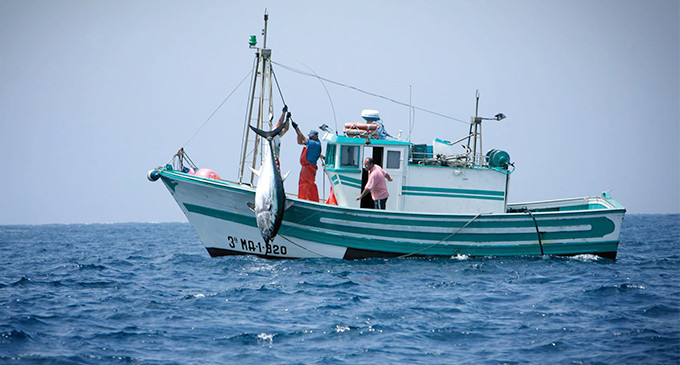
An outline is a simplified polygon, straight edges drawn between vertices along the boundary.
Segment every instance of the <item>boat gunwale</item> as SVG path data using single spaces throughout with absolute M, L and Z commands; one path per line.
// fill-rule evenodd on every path
M 296 196 L 291 194 L 287 194 L 286 198 L 292 200 L 297 204 L 301 204 L 310 205 L 317 209 L 325 210 L 326 209 L 335 211 L 340 210 L 348 214 L 356 216 L 374 216 L 378 215 L 415 216 L 419 218 L 424 218 L 431 217 L 440 219 L 447 218 L 469 219 L 476 216 L 479 218 L 523 218 L 527 216 L 527 213 L 522 211 L 514 212 L 467 214 L 461 214 L 430 212 L 392 211 L 349 207 L 328 204 L 300 199 Z M 577 210 L 559 211 L 531 212 L 535 216 L 545 218 L 553 216 L 588 215 L 608 213 L 606 214 L 625 214 L 626 208 L 616 208 L 610 201 L 613 199 L 607 199 L 599 197 L 583 197 L 581 198 L 571 198 L 525 203 L 509 203 L 508 206 L 519 206 L 540 203 L 552 203 L 580 199 L 594 199 L 608 203 L 611 207 Z M 156 170 L 163 176 L 201 184 L 213 187 L 230 189 L 254 194 L 255 187 L 225 180 L 210 179 L 197 176 L 174 170 L 169 170 L 161 168 Z

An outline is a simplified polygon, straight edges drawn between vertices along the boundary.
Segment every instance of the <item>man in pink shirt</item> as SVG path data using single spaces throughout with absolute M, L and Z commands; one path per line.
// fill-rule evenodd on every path
M 369 157 L 364 160 L 364 168 L 369 172 L 368 180 L 364 190 L 362 192 L 355 200 L 359 200 L 370 191 L 374 204 L 375 209 L 385 209 L 387 198 L 389 196 L 386 183 L 385 178 L 389 181 L 393 181 L 389 174 L 378 165 L 375 165 L 373 159 Z

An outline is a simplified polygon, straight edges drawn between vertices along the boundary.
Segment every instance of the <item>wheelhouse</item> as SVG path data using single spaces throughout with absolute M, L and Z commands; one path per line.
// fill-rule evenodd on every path
M 338 205 L 359 208 L 370 208 L 374 205 L 369 194 L 360 201 L 355 200 L 367 183 L 368 174 L 362 167 L 364 158 L 370 157 L 390 174 L 393 180 L 387 184 L 390 197 L 387 202 L 387 210 L 400 211 L 446 213 L 502 213 L 506 211 L 508 182 L 510 172 L 506 169 L 486 165 L 482 166 L 470 166 L 444 154 L 434 154 L 439 150 L 438 145 L 447 142 L 436 138 L 432 145 L 419 145 L 405 141 L 344 136 L 327 133 L 323 138 L 327 142 L 326 149 L 325 170 L 331 182 Z

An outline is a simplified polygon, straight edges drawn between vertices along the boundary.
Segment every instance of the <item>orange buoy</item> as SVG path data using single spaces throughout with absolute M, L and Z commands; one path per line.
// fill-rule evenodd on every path
M 212 179 L 221 180 L 220 176 L 214 171 L 210 169 L 204 168 L 202 168 L 197 171 L 196 170 L 195 176 Z

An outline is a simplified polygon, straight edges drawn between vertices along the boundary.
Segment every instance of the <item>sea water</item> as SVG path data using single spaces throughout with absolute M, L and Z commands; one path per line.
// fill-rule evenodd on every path
M 0 363 L 89 364 L 114 363 L 162 364 L 258 364 L 262 363 L 309 364 L 441 363 L 674 364 L 680 363 L 680 215 L 629 215 L 624 220 L 617 262 L 588 255 L 572 257 L 455 257 L 448 259 L 374 259 L 350 261 L 326 259 L 268 260 L 250 256 L 210 258 L 189 223 L 0 226 Z

